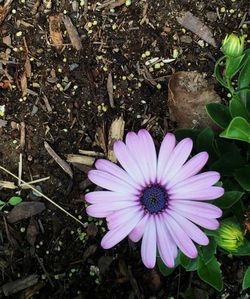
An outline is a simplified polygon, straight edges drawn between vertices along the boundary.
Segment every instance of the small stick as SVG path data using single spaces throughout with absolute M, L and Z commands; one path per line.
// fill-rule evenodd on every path
M 44 198 L 52 204 L 62 211 L 67 215 L 79 223 L 83 226 L 85 225 L 78 219 L 74 216 L 59 205 L 56 203 L 51 199 L 38 190 L 28 183 L 20 179 L 20 180 L 23 184 L 28 186 L 31 189 L 37 193 L 42 197 Z M 0 169 L 7 173 L 16 179 L 19 180 L 19 178 L 14 174 L 5 168 L 1 166 L 0 165 Z

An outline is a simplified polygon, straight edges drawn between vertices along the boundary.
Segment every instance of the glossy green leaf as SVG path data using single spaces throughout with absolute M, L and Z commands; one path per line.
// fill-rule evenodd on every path
M 196 271 L 198 268 L 198 256 L 196 259 L 192 259 L 188 257 L 182 253 L 180 255 L 180 263 L 185 269 L 185 270 L 189 272 L 190 271 Z
M 238 140 L 243 141 L 250 143 L 250 125 L 247 121 L 247 120 L 241 117 L 235 117 L 230 123 L 226 130 L 223 131 L 220 135 L 220 137 L 224 137 L 225 138 Z
M 14 206 L 20 203 L 21 201 L 22 203 L 22 198 L 17 196 L 13 196 L 15 197 L 11 197 L 8 201 L 9 204 Z
M 219 263 L 215 257 L 214 257 L 206 264 L 203 259 L 199 259 L 199 264 L 197 274 L 198 272 L 198 275 L 202 280 L 210 285 L 217 290 L 220 291 L 223 289 L 223 284 L 221 272 Z
M 157 257 L 157 265 L 161 274 L 164 276 L 168 276 L 172 274 L 172 272 L 176 269 L 174 268 L 168 268 L 164 263 L 160 257 Z
M 245 56 L 242 62 L 243 64 L 243 66 L 239 74 L 238 81 L 238 86 L 240 89 L 246 87 L 248 87 L 250 83 L 250 49 L 244 50 Z M 250 97 L 250 92 L 246 91 L 242 91 L 240 94 L 242 101 L 245 105 L 247 108 L 247 102 Z
M 227 127 L 232 119 L 229 109 L 227 106 L 217 103 L 210 103 L 206 105 L 206 110 L 211 119 L 220 127 L 224 129 L 227 128 Z
M 220 63 L 227 58 L 225 57 L 227 56 L 224 56 L 220 58 L 216 63 L 214 69 L 214 75 L 218 82 L 223 86 L 227 88 L 228 87 L 226 82 L 225 79 L 224 79 L 220 69 Z
M 250 115 L 246 108 L 241 101 L 235 98 L 230 99 L 229 108 L 231 115 L 233 118 L 239 116 L 245 118 L 246 120 L 250 120 Z
M 234 251 L 233 255 L 238 256 L 249 256 L 250 254 L 250 241 L 246 240 L 244 244 L 237 249 L 237 251 Z
M 223 209 L 227 209 L 233 206 L 237 201 L 241 199 L 241 198 L 244 194 L 244 192 L 234 191 L 227 191 L 229 192 L 225 192 L 223 196 L 218 199 L 215 200 L 214 203 L 217 206 Z
M 209 244 L 206 246 L 202 246 L 201 249 L 202 256 L 205 263 L 206 264 L 208 264 L 214 256 L 215 252 L 216 254 L 217 244 L 214 239 L 210 239 Z
M 233 152 L 228 152 L 223 155 L 215 162 L 211 165 L 210 169 L 213 170 L 220 172 L 221 175 L 226 175 L 224 176 L 230 175 L 230 176 L 234 174 L 235 170 L 244 166 L 245 165 L 245 161 L 242 157 L 240 153 L 237 151 L 231 151 Z
M 250 191 L 250 165 L 247 165 L 241 168 L 236 170 L 235 173 L 234 177 L 244 190 L 249 191 Z
M 226 68 L 225 70 L 226 78 L 230 79 L 231 78 L 239 71 L 242 65 L 243 64 L 241 64 L 245 55 L 244 53 L 243 55 L 235 57 L 227 57 L 226 62 Z
M 250 266 L 249 266 L 246 271 L 244 275 L 242 286 L 243 291 L 244 290 L 250 287 Z
M 196 140 L 196 150 L 199 152 L 204 151 L 208 152 L 209 156 L 209 162 L 214 161 L 217 157 L 216 150 L 215 152 L 214 145 L 214 133 L 212 129 L 210 128 L 205 128 L 205 129 L 201 131 Z

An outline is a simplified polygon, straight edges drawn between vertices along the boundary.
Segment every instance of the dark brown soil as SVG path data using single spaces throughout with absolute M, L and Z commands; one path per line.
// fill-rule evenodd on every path
M 124 116 L 126 131 L 147 127 L 159 143 L 166 131 L 175 129 L 169 118 L 167 99 L 167 79 L 173 72 L 183 70 L 194 70 L 204 73 L 211 79 L 215 61 L 220 55 L 219 49 L 207 44 L 199 37 L 179 25 L 175 18 L 183 11 L 190 11 L 211 29 L 218 45 L 227 33 L 234 31 L 247 34 L 249 19 L 249 1 L 212 0 L 208 1 L 168 0 L 133 1 L 129 7 L 124 4 L 112 11 L 108 8 L 97 9 L 99 1 L 89 0 L 87 6 L 72 10 L 78 1 L 53 1 L 51 9 L 44 6 L 51 1 L 13 1 L 9 14 L 0 27 L 0 82 L 12 81 L 12 88 L 0 85 L 0 106 L 4 105 L 5 113 L 1 118 L 7 121 L 6 126 L 0 128 L 0 164 L 16 174 L 18 170 L 19 154 L 23 153 L 23 180 L 30 181 L 49 176 L 49 180 L 38 184 L 42 192 L 80 219 L 87 226 L 83 228 L 46 201 L 46 209 L 36 216 L 11 224 L 6 222 L 6 213 L 0 213 L 0 262 L 1 272 L 0 285 L 34 274 L 38 275 L 38 283 L 9 297 L 11 298 L 162 298 L 179 297 L 188 287 L 196 288 L 197 298 L 205 298 L 201 290 L 207 290 L 212 298 L 221 298 L 218 294 L 199 280 L 196 276 L 178 269 L 168 278 L 161 277 L 157 269 L 147 271 L 140 259 L 139 246 L 124 241 L 112 250 L 106 251 L 100 247 L 100 240 L 105 229 L 105 223 L 87 216 L 85 210 L 84 194 L 93 187 L 86 178 L 87 167 L 83 167 L 84 171 L 72 166 L 74 177 L 70 178 L 51 157 L 44 147 L 44 141 L 48 142 L 58 155 L 65 159 L 67 154 L 78 153 L 78 149 L 103 151 L 96 141 L 96 135 L 99 127 L 107 134 L 111 123 L 118 116 Z M 82 48 L 79 52 L 73 48 L 63 25 L 61 25 L 64 47 L 59 50 L 52 46 L 49 31 L 49 16 L 66 13 L 71 19 L 81 38 Z M 222 267 L 225 278 L 225 298 L 240 298 L 240 261 L 235 259 L 233 263 L 227 259 Z M 153 57 L 172 58 L 178 52 L 178 58 L 151 72 L 153 81 L 145 79 L 145 61 Z M 28 79 L 28 95 L 22 96 L 21 79 L 24 73 L 27 54 L 31 62 L 31 75 Z M 112 73 L 114 89 L 114 108 L 111 107 L 107 90 L 108 73 Z M 20 193 L 23 201 L 45 201 L 25 189 Z M 0 199 L 4 201 L 16 194 L 14 189 L 1 189 Z M 23 121 L 25 125 L 25 144 L 20 144 L 20 125 Z M 11 177 L 0 172 L 0 180 L 13 181 Z M 53 111 L 48 111 L 43 98 L 47 99 Z M 11 42 L 7 45 L 2 39 L 10 36 Z M 151 52 L 149 56 L 143 58 L 145 51 Z M 217 90 L 223 95 L 223 91 L 218 85 Z M 26 239 L 32 237 L 34 245 Z M 37 232 L 27 230 L 29 226 Z

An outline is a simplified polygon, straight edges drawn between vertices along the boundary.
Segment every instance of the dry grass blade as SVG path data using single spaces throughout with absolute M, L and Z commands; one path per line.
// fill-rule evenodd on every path
M 76 28 L 73 24 L 71 20 L 68 16 L 63 16 L 63 18 L 62 19 L 67 31 L 71 42 L 73 47 L 78 51 L 82 49 L 82 45 L 81 40 Z
M 115 107 L 114 105 L 113 90 L 113 84 L 112 75 L 113 74 L 109 73 L 107 81 L 107 90 L 109 98 L 110 104 L 110 105 L 113 109 Z
M 103 157 L 104 155 L 103 153 L 94 151 L 82 150 L 80 148 L 79 152 L 80 154 L 89 156 L 98 157 Z
M 116 140 L 122 140 L 124 135 L 124 132 L 125 122 L 122 117 L 119 117 L 112 122 L 109 132 L 108 145 L 108 159 L 114 162 L 118 161 L 117 160 L 114 154 L 113 149 L 113 145 Z
M 44 145 L 44 146 L 47 151 L 51 156 L 65 172 L 72 178 L 73 178 L 73 173 L 70 167 L 67 162 L 66 162 L 60 157 L 59 156 L 50 146 L 45 140 Z
M 0 188 L 11 189 L 15 189 L 18 187 L 13 183 L 15 182 L 5 181 L 0 181 Z

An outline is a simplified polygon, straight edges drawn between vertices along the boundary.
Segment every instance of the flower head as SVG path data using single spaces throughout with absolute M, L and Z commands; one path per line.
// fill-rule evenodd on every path
M 103 248 L 107 249 L 113 247 L 127 236 L 135 243 L 142 238 L 141 252 L 143 263 L 149 268 L 153 268 L 156 261 L 156 254 L 157 248 L 164 263 L 169 267 L 174 267 L 175 259 L 179 248 L 187 257 L 194 258 L 198 255 L 194 242 L 203 245 L 207 245 L 209 241 L 206 235 L 197 225 L 212 230 L 219 228 L 218 218 L 222 215 L 222 211 L 213 205 L 203 201 L 208 200 L 213 200 L 224 194 L 224 188 L 213 186 L 220 178 L 219 173 L 212 171 L 197 174 L 203 167 L 208 159 L 208 154 L 204 152 L 199 153 L 186 162 L 191 152 L 193 144 L 191 139 L 187 138 L 176 144 L 175 136 L 169 132 L 165 137 L 161 145 L 158 156 L 156 152 L 153 140 L 147 130 L 142 129 L 138 133 L 130 132 L 126 135 L 126 142 L 118 141 L 114 143 L 114 152 L 123 169 L 112 162 L 102 159 L 98 159 L 95 165 L 97 170 L 90 170 L 88 174 L 89 179 L 94 183 L 110 191 L 96 191 L 86 194 L 85 198 L 91 205 L 87 207 L 87 213 L 94 217 L 106 217 L 109 230 L 103 238 L 101 244 Z
M 238 37 L 236 34 L 232 33 L 232 34 L 226 36 L 223 42 L 222 47 L 221 49 L 224 54 L 230 57 L 236 57 L 241 56 L 244 50 L 244 41 L 245 37 L 244 36 Z
M 241 246 L 244 244 L 244 235 L 242 230 L 238 224 L 233 221 L 229 220 L 223 221 L 217 233 L 217 237 L 216 239 L 218 246 L 230 252 L 232 252 L 236 250 Z

